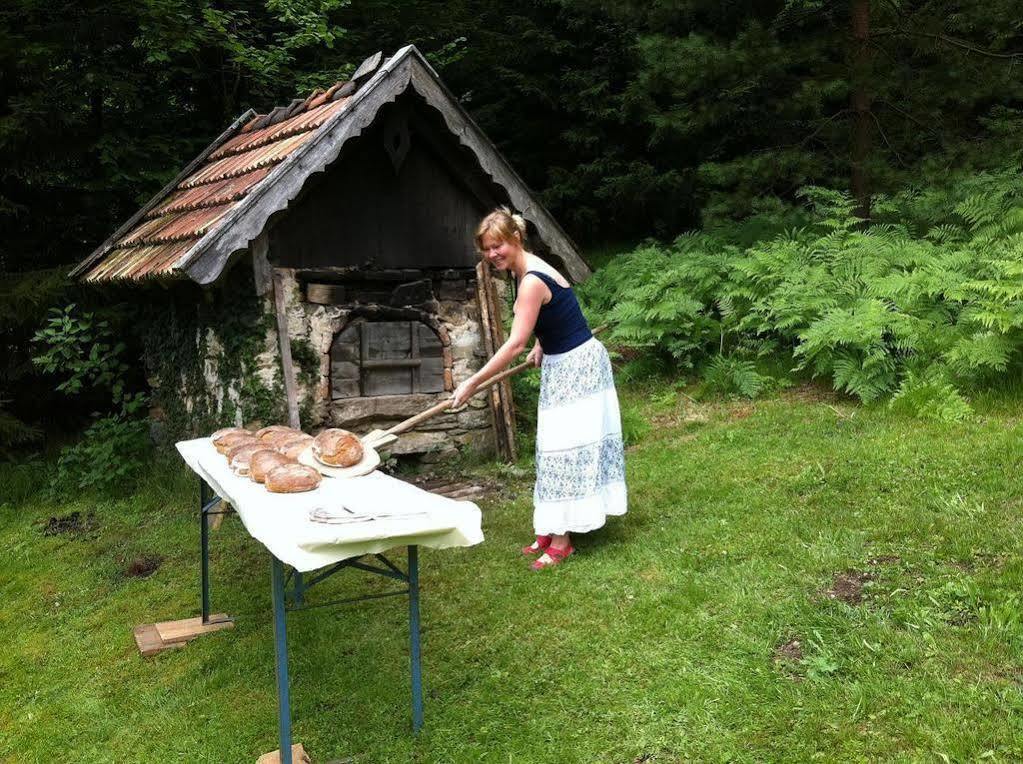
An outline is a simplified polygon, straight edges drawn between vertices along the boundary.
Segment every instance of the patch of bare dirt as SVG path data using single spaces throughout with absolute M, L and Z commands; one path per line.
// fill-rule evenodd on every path
M 850 605 L 858 605 L 862 603 L 864 585 L 875 577 L 872 573 L 862 571 L 850 570 L 836 574 L 830 588 L 824 591 L 824 595 L 829 599 L 842 601 Z
M 979 568 L 993 568 L 997 569 L 1003 567 L 1006 560 L 1005 555 L 986 552 L 977 552 L 968 558 L 949 562 L 948 564 L 952 567 L 963 572 L 970 573 L 974 572 Z
M 784 398 L 801 402 L 817 402 L 830 403 L 837 402 L 842 400 L 842 396 L 831 388 L 818 384 L 810 382 L 806 382 L 790 389 L 783 393 Z
M 128 562 L 123 571 L 125 576 L 133 578 L 147 578 L 158 570 L 164 560 L 161 555 L 143 555 L 134 558 Z
M 44 536 L 55 536 L 60 535 L 83 536 L 93 533 L 99 526 L 95 516 L 92 512 L 86 514 L 76 511 L 67 515 L 50 517 L 43 526 L 42 532 Z
M 741 420 L 749 417 L 755 412 L 756 408 L 753 403 L 744 403 L 733 406 L 727 411 L 727 419 L 732 421 Z
M 671 412 L 656 414 L 651 417 L 650 422 L 656 428 L 676 427 L 686 424 L 705 424 L 711 419 L 704 409 L 691 405 L 681 405 Z
M 773 658 L 775 662 L 782 661 L 790 661 L 797 662 L 802 660 L 803 656 L 801 642 L 798 638 L 794 638 L 775 647 L 773 654 Z

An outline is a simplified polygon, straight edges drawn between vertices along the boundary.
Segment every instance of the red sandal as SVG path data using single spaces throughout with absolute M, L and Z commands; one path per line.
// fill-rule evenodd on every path
M 548 548 L 552 541 L 552 535 L 537 535 L 535 542 L 521 549 L 522 554 L 526 556 L 533 556 L 543 554 Z
M 553 547 L 549 547 L 545 550 L 545 554 L 531 564 L 531 569 L 537 571 L 560 564 L 566 558 L 574 552 L 574 548 L 570 546 L 565 549 L 558 549 Z M 548 562 L 544 562 L 544 555 L 548 558 Z

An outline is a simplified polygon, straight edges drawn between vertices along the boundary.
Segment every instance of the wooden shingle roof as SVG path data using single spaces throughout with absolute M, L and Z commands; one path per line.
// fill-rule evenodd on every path
M 171 184 L 157 195 L 128 225 L 97 250 L 71 274 L 86 282 L 136 281 L 148 278 L 174 276 L 192 249 L 224 216 L 268 177 L 275 166 L 285 160 L 333 116 L 344 108 L 350 97 L 335 97 L 345 83 L 339 83 L 327 92 L 319 91 L 312 94 L 292 116 L 267 124 L 271 115 L 245 114 Z
M 204 285 L 220 277 L 232 254 L 244 249 L 259 235 L 271 215 L 286 208 L 312 174 L 322 171 L 336 158 L 343 144 L 371 124 L 379 109 L 410 87 L 442 114 L 449 131 L 475 154 L 483 171 L 506 190 L 513 205 L 531 222 L 574 281 L 584 280 L 590 273 L 570 240 L 453 97 L 414 45 L 405 47 L 385 62 L 379 52 L 362 64 L 349 82 L 338 83 L 327 91 L 313 93 L 261 116 L 247 111 L 135 215 L 69 274 L 87 283 L 138 282 L 150 279 L 188 278 Z

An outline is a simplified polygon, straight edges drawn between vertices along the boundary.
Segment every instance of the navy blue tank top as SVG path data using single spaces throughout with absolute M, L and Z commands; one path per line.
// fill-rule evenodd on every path
M 557 354 L 567 352 L 579 346 L 591 338 L 592 334 L 582 313 L 575 295 L 571 287 L 563 287 L 549 275 L 536 271 L 526 271 L 541 279 L 550 289 L 552 296 L 550 301 L 540 307 L 535 326 L 534 332 L 545 354 Z

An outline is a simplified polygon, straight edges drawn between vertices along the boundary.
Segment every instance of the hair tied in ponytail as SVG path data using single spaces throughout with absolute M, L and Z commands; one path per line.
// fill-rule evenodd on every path
M 482 251 L 482 239 L 484 235 L 489 234 L 497 236 L 500 240 L 509 241 L 514 240 L 517 233 L 520 242 L 524 245 L 526 240 L 527 230 L 526 222 L 522 215 L 515 213 L 507 206 L 501 206 L 490 213 L 483 219 L 477 229 L 475 239 L 477 250 Z

